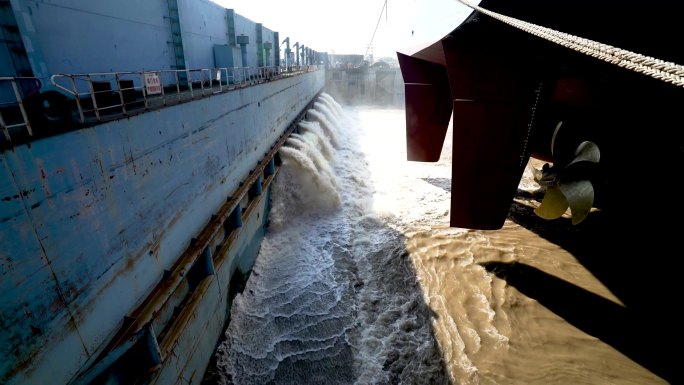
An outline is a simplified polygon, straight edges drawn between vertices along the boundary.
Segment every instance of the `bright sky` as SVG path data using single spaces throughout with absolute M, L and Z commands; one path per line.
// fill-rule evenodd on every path
M 373 43 L 373 54 L 376 59 L 385 56 L 396 57 L 397 50 L 439 39 L 451 31 L 470 14 L 470 9 L 453 0 L 388 0 L 387 12 L 380 15 L 385 0 L 211 0 L 227 8 L 233 8 L 235 12 L 280 33 L 280 41 L 289 36 L 292 43 L 299 41 L 306 46 L 318 51 L 341 54 L 364 54 L 368 46 L 379 18 L 381 18 Z

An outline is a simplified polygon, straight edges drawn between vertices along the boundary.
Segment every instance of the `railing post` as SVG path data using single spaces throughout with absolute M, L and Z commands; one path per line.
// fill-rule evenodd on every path
M 148 110 L 148 103 L 146 90 L 145 73 L 144 71 L 140 73 L 141 85 L 142 85 L 141 89 L 144 102 L 144 106 L 145 110 Z
M 34 136 L 26 113 L 21 95 L 16 84 L 16 80 L 12 80 L 11 82 L 14 90 L 15 96 L 18 102 L 20 109 L 27 131 L 30 136 Z
M 187 70 L 186 75 L 188 75 L 189 81 L 188 83 L 191 96 L 191 99 L 194 99 L 193 84 L 192 84 L 193 82 L 192 75 L 190 70 Z
M 97 105 L 96 99 L 92 82 L 90 75 L 86 75 L 87 81 L 89 88 L 92 102 L 93 106 L 93 110 L 97 121 L 100 121 L 99 111 Z
M 201 97 L 224 92 L 224 76 L 227 90 L 245 87 L 273 80 L 297 75 L 319 69 L 320 65 L 303 65 L 299 66 L 283 67 L 275 66 L 206 68 L 193 70 L 162 70 L 155 72 L 142 71 L 81 74 L 56 74 L 51 76 L 52 84 L 67 94 L 73 95 L 77 106 L 80 123 L 87 123 L 86 115 L 92 112 L 96 121 L 101 122 L 103 118 L 100 110 L 120 107 L 122 115 L 129 116 L 129 109 L 136 108 L 129 106 L 128 91 L 132 91 L 132 95 L 137 95 L 137 87 L 134 82 L 137 74 L 141 84 L 140 88 L 144 104 L 144 110 L 148 111 L 152 108 L 157 108 L 173 104 L 172 100 L 166 100 L 165 80 L 160 79 L 161 87 L 160 93 L 162 99 L 161 103 L 153 103 L 146 87 L 145 74 L 150 73 L 156 74 L 161 78 L 164 73 L 172 71 L 175 79 L 176 98 L 179 103 L 185 100 L 180 85 L 181 80 L 187 82 L 191 100 L 196 99 L 193 74 L 200 72 L 199 76 Z M 101 77 L 106 77 L 110 86 L 112 76 L 114 78 L 120 104 L 108 105 L 102 107 L 98 106 L 97 94 L 106 92 L 110 93 L 115 91 L 109 87 L 104 90 L 95 90 L 92 76 Z M 21 90 L 13 80 L 12 85 L 23 118 L 29 135 L 33 136 L 33 132 L 20 94 Z M 92 111 L 84 104 L 79 95 L 77 81 L 86 81 L 92 105 Z M 4 122 L 4 126 L 0 126 L 4 136 L 11 139 L 11 130 L 15 125 L 8 125 Z M 71 89 L 58 83 L 55 79 L 69 77 Z M 6 120 L 7 116 L 0 116 L 0 122 Z M 218 90 L 214 90 L 216 82 L 218 82 Z M 133 82 L 132 86 L 128 86 L 129 82 Z M 207 75 L 209 81 L 205 84 Z M 126 76 L 131 76 L 131 81 Z M 171 91 L 173 86 L 169 85 Z M 10 80 L 15 78 L 6 78 Z
M 122 109 L 122 113 L 127 114 L 125 106 L 125 104 L 122 91 L 121 88 L 119 72 L 118 74 L 117 72 L 115 76 L 118 92 L 120 99 Z
M 79 113 L 81 123 L 85 123 L 85 118 L 82 106 L 80 100 L 80 96 L 79 96 L 75 81 L 73 76 L 70 75 L 69 77 L 72 85 L 72 89 Z
M 2 113 L 0 111 L 0 126 L 2 127 L 5 138 L 8 143 L 11 142 L 11 138 L 9 134 L 9 131 L 2 117 Z
M 162 75 L 162 74 L 164 71 L 159 70 L 158 75 L 160 80 L 161 92 L 162 102 L 164 107 L 165 106 L 167 105 L 166 100 L 164 87 L 164 83 Z
M 178 70 L 175 70 L 174 72 L 176 83 L 177 97 L 179 103 L 181 99 L 180 88 L 180 83 L 178 74 Z

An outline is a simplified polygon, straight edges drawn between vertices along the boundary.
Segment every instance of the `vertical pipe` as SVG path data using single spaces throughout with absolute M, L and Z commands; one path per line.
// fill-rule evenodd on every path
M 227 18 L 227 28 L 228 42 L 230 46 L 234 46 L 236 45 L 235 28 L 235 14 L 234 9 L 226 9 L 227 15 L 226 20 Z
M 289 69 L 290 62 L 291 58 L 291 54 L 292 52 L 290 46 L 290 40 L 288 36 L 285 40 L 286 44 L 285 55 L 285 64 L 286 70 Z
M 279 33 L 274 31 L 273 36 L 273 47 L 277 49 L 274 50 L 274 56 L 273 65 L 277 67 L 280 67 L 280 44 Z
M 296 49 L 296 53 L 295 57 L 296 61 L 296 66 L 298 67 L 300 66 L 299 51 L 299 42 L 297 42 L 295 43 Z
M 305 45 L 301 45 L 301 50 L 299 54 L 301 55 L 301 64 L 302 66 L 306 66 L 307 64 L 305 59 L 305 55 L 306 49 L 307 49 Z
M 265 65 L 266 67 L 270 67 L 271 65 L 271 60 L 270 62 L 271 56 L 272 43 L 268 42 L 264 42 L 263 47 L 264 45 L 265 55 Z
M 257 67 L 264 67 L 263 33 L 263 25 L 260 23 L 256 23 L 256 36 L 257 58 Z
M 242 34 L 237 37 L 237 42 L 240 46 L 241 52 L 242 66 L 243 68 L 248 67 L 247 50 L 247 44 L 249 44 L 249 37 L 243 34 Z

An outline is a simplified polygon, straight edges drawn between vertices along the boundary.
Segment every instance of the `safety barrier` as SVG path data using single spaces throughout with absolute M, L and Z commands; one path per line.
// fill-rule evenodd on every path
M 0 128 L 3 132 L 1 148 L 32 139 L 35 127 L 67 129 L 80 126 L 85 126 L 129 116 L 164 107 L 262 83 L 318 70 L 320 65 L 299 66 L 242 67 L 181 70 L 165 70 L 53 75 L 49 78 L 54 90 L 41 91 L 41 81 L 36 78 L 0 77 Z
M 246 86 L 317 70 L 319 66 L 279 67 L 254 67 L 220 68 L 184 70 L 170 70 L 75 74 L 56 74 L 51 77 L 51 81 L 54 86 L 73 96 L 76 103 L 80 123 L 98 122 L 143 110 L 148 110 L 189 100 L 200 98 Z
M 33 133 L 24 103 L 25 98 L 37 93 L 40 88 L 41 84 L 39 80 L 35 78 L 19 77 L 0 77 L 0 128 L 2 129 L 5 140 L 11 142 L 11 131 L 22 128 L 23 127 L 28 135 L 32 137 Z

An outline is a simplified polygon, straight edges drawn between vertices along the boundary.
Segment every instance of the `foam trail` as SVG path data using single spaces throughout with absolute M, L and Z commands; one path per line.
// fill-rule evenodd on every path
M 227 339 L 216 352 L 220 384 L 282 384 L 305 383 L 349 384 L 353 381 L 351 368 L 353 363 L 351 347 L 347 341 L 347 335 L 354 324 L 354 301 L 349 268 L 341 266 L 350 263 L 344 260 L 345 250 L 336 245 L 347 243 L 347 227 L 339 217 L 342 200 L 335 162 L 336 152 L 331 143 L 335 128 L 331 123 L 324 130 L 319 122 L 301 121 L 299 125 L 299 133 L 291 135 L 279 152 L 283 162 L 272 186 L 272 204 L 269 232 L 264 240 L 250 279 L 243 293 L 236 297 L 231 310 L 231 322 L 226 333 Z

